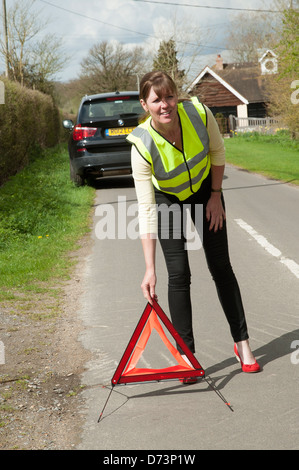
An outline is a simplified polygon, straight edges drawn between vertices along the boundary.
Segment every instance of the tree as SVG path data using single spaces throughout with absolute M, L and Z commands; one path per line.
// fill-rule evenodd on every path
M 12 7 L 8 10 L 7 19 L 8 43 L 8 53 L 6 50 L 6 46 L 0 38 L 0 52 L 4 57 L 7 55 L 9 78 L 20 83 L 43 91 L 50 91 L 50 81 L 57 72 L 65 65 L 67 58 L 61 51 L 59 42 L 54 35 L 47 35 L 41 40 L 35 39 L 45 26 L 39 19 L 39 13 L 33 14 L 32 10 L 35 0 L 23 0 L 14 3 Z
M 92 47 L 89 51 L 88 55 L 81 63 L 81 71 L 80 78 L 85 81 L 85 89 L 90 93 L 109 92 L 119 90 L 137 90 L 138 75 L 143 73 L 143 68 L 145 61 L 143 50 L 141 47 L 135 47 L 131 49 L 126 48 L 123 44 L 117 43 L 110 43 L 103 41 Z
M 279 78 L 290 75 L 294 78 L 299 78 L 299 38 L 298 34 L 299 22 L 299 11 L 291 8 L 284 11 L 283 18 L 283 26 L 280 35 L 281 38 L 276 48 L 278 54 L 280 58 L 280 69 Z
M 9 77 L 20 82 L 23 86 L 24 82 L 24 73 L 25 67 L 28 61 L 27 42 L 31 40 L 39 31 L 39 27 L 36 22 L 33 15 L 29 16 L 28 13 L 33 4 L 33 0 L 29 1 L 16 3 L 8 10 L 7 18 L 8 46 L 8 51 L 4 51 L 3 44 L 1 40 L 1 51 L 3 55 L 7 54 Z
M 183 96 L 185 92 L 183 91 L 196 73 L 198 74 L 199 63 L 201 60 L 201 53 L 204 41 L 202 35 L 198 22 L 193 21 L 192 16 L 184 17 L 180 14 L 178 16 L 175 10 L 168 19 L 163 18 L 156 22 L 154 26 L 156 33 L 156 46 L 157 52 L 153 60 L 157 60 L 160 55 L 159 64 L 163 60 L 162 53 L 160 54 L 158 50 L 166 50 L 168 58 L 172 60 L 174 67 L 177 67 L 178 72 L 177 83 L 178 88 Z M 204 32 L 206 38 L 208 36 L 211 42 L 214 35 L 207 26 Z M 153 49 L 152 38 L 149 46 Z
M 160 42 L 159 50 L 154 58 L 153 63 L 153 70 L 161 70 L 167 73 L 176 83 L 179 89 L 181 89 L 184 83 L 185 75 L 185 70 L 179 70 L 179 62 L 177 58 L 177 52 L 175 46 L 175 41 L 172 39 L 167 40 L 169 41 L 164 40 Z
M 299 24 L 299 11 L 292 8 L 283 11 L 283 17 L 282 28 L 280 32 L 280 40 L 275 47 L 279 58 L 279 70 L 277 76 L 272 76 L 268 84 L 270 104 L 268 109 L 271 115 L 280 116 L 285 125 L 289 128 L 293 136 L 298 138 L 299 134 L 299 101 L 297 88 L 299 88 L 299 46 L 298 30 Z
M 232 60 L 240 63 L 253 62 L 257 63 L 259 58 L 258 55 L 260 49 L 271 48 L 275 42 L 277 34 L 276 31 L 278 18 L 269 17 L 264 13 L 246 13 L 238 13 L 231 22 L 229 28 L 226 43 L 227 48 L 231 51 Z
M 65 64 L 65 56 L 58 53 L 60 46 L 59 40 L 53 34 L 47 34 L 42 40 L 33 45 L 30 55 L 30 62 L 25 66 L 24 73 L 24 78 L 26 85 L 32 88 L 37 89 L 43 92 L 53 95 L 53 84 L 51 80 L 54 75 L 60 71 Z

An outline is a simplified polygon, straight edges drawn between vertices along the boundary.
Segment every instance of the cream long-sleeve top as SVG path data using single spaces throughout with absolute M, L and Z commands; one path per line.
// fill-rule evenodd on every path
M 156 236 L 157 232 L 157 213 L 154 189 L 152 181 L 152 171 L 151 166 L 138 152 L 134 145 L 132 145 L 131 156 L 132 170 L 137 198 L 139 215 L 139 228 L 140 236 L 144 236 L 146 234 L 152 234 L 152 236 Z M 220 133 L 218 125 L 210 109 L 205 106 L 207 117 L 207 129 L 209 137 L 209 153 L 211 165 L 220 166 L 225 165 L 225 151 L 223 139 Z

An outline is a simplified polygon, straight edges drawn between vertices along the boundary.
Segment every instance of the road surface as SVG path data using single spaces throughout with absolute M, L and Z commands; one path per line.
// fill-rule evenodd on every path
M 114 387 L 101 421 L 97 421 L 108 396 L 112 377 L 145 306 L 140 286 L 144 271 L 143 257 L 140 240 L 136 239 L 136 200 L 131 178 L 103 180 L 99 186 L 95 203 L 92 253 L 86 261 L 86 270 L 82 274 L 85 290 L 78 309 L 84 325 L 80 340 L 92 356 L 81 381 L 85 384 L 82 437 L 79 449 L 112 451 L 127 450 L 168 451 L 214 449 L 299 449 L 299 439 L 299 344 L 299 188 L 268 179 L 228 166 L 225 172 L 224 186 L 231 260 L 241 288 L 249 329 L 251 347 L 263 370 L 258 374 L 243 374 L 233 354 L 233 343 L 208 270 L 202 249 L 190 250 L 190 261 L 192 273 L 192 295 L 196 344 L 196 357 L 231 408 L 203 380 L 192 386 L 183 386 L 177 381 L 147 383 Z M 143 367 L 167 367 L 175 362 L 154 330 L 141 361 Z M 168 314 L 166 272 L 159 245 L 157 255 L 158 294 L 160 307 Z

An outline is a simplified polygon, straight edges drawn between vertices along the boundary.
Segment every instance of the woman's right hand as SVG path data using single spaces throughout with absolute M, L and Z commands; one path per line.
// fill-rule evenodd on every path
M 156 238 L 151 237 L 151 233 L 141 237 L 145 261 L 146 270 L 141 286 L 142 291 L 144 296 L 151 305 L 153 304 L 153 300 L 157 301 L 157 297 L 155 293 L 156 279 L 155 260 L 156 242 Z
M 151 305 L 153 304 L 153 300 L 157 301 L 157 296 L 155 292 L 156 280 L 156 276 L 155 271 L 151 269 L 147 269 L 144 276 L 141 286 L 142 291 L 144 296 Z

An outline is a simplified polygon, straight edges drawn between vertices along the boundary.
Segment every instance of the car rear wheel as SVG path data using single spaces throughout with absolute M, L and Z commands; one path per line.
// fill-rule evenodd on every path
M 76 186 L 82 186 L 86 183 L 85 182 L 84 178 L 80 175 L 76 173 L 73 167 L 71 161 L 70 163 L 70 180 L 74 182 Z

